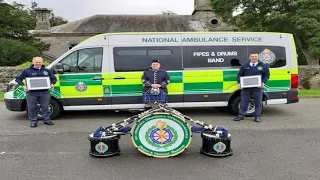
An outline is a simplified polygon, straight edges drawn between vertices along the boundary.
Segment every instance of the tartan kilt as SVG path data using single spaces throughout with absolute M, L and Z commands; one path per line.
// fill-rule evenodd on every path
M 148 90 L 148 92 L 144 92 L 143 95 L 143 102 L 146 104 L 157 102 L 164 103 L 168 102 L 167 101 L 167 94 L 161 90 L 160 91 L 159 95 L 151 95 Z

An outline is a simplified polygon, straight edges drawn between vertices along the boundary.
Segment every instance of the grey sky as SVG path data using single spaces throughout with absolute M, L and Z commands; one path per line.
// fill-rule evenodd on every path
M 43 7 L 50 8 L 54 10 L 55 15 L 63 17 L 69 21 L 73 21 L 87 17 L 97 14 L 157 14 L 163 11 L 169 10 L 181 15 L 191 15 L 194 7 L 194 0 L 16 0 L 15 1 L 19 3 L 30 5 L 32 1 L 37 2 L 39 7 Z M 14 0 L 4 0 L 7 3 L 11 4 Z

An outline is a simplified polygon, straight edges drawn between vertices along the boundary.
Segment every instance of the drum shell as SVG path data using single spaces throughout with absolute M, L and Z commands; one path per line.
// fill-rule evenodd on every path
M 131 137 L 132 142 L 135 147 L 142 153 L 148 156 L 154 157 L 157 158 L 166 158 L 176 156 L 184 152 L 189 146 L 191 142 L 192 138 L 192 132 L 189 125 L 185 120 L 184 117 L 177 113 L 173 113 L 163 112 L 159 111 L 155 112 L 141 116 L 134 126 L 133 127 L 131 131 L 132 136 Z M 145 141 L 141 141 L 144 142 L 146 143 L 137 142 L 135 141 L 140 141 L 142 140 L 141 139 L 146 137 L 139 137 L 141 124 L 144 124 L 154 120 L 153 119 L 149 120 L 145 119 L 153 116 L 157 116 L 158 115 L 167 115 L 172 117 L 173 116 L 178 119 L 179 119 L 178 122 L 174 121 L 178 124 L 176 125 L 183 124 L 181 127 L 183 131 L 179 131 L 182 132 L 188 132 L 185 138 L 183 138 L 184 140 L 184 148 L 172 150 L 173 151 L 169 150 L 167 151 L 172 153 L 164 154 L 168 152 L 164 152 L 162 155 L 161 152 L 150 148 L 147 146 L 152 146 L 153 140 L 149 140 L 146 138 Z M 147 133 L 154 132 L 153 130 L 146 130 Z M 165 118 L 160 118 L 162 122 Z M 179 133 L 176 137 L 180 137 Z M 146 127 L 142 125 L 144 129 Z M 152 125 L 156 125 L 156 122 L 155 124 Z M 149 127 L 152 128 L 152 126 Z M 170 123 L 169 126 L 171 125 Z
M 231 136 L 229 135 L 228 137 L 224 138 L 222 138 L 216 137 L 210 134 L 201 133 L 202 142 L 201 153 L 211 156 L 223 156 L 232 155 L 231 142 Z M 219 144 L 220 142 L 223 148 L 222 150 L 215 150 L 214 145 L 216 148 Z
M 93 138 L 92 133 L 88 138 L 90 142 L 90 155 L 95 156 L 105 157 L 109 156 L 118 155 L 120 154 L 120 148 L 119 143 L 120 135 L 112 135 L 101 137 L 94 137 Z M 100 143 L 102 144 L 104 148 L 107 147 L 107 150 L 104 150 L 100 152 L 96 149 L 99 148 Z

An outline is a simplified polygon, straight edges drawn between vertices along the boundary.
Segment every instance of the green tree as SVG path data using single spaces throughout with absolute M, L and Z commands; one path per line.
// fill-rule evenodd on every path
M 68 23 L 68 21 L 62 17 L 60 16 L 55 16 L 54 12 L 53 14 L 52 12 L 51 15 L 50 20 L 49 20 L 52 27 Z
M 33 37 L 29 34 L 28 30 L 31 30 L 33 27 L 34 22 L 35 24 L 34 18 L 30 16 L 26 10 L 23 10 L 23 5 L 15 3 L 12 5 L 7 4 L 0 1 L 0 37 L 8 38 L 9 39 L 29 40 Z
M 21 41 L 26 44 L 34 47 L 40 52 L 46 51 L 49 50 L 50 45 L 43 42 L 30 33 L 29 34 L 29 30 L 33 30 L 35 26 L 36 20 L 30 13 L 29 11 L 25 9 L 25 5 L 21 4 L 19 4 L 15 2 L 11 5 L 3 2 L 3 0 L 0 0 L 0 38 L 12 39 L 13 40 Z M 1 45 L 0 48 L 2 48 Z
M 18 40 L 14 40 L 10 39 L 0 38 L 0 66 L 15 66 L 23 63 L 27 61 L 31 61 L 33 57 L 38 56 L 42 53 L 35 47 Z
M 176 15 L 178 14 L 173 12 L 173 11 L 168 10 L 166 11 L 162 11 L 161 14 L 157 14 L 160 15 Z
M 211 4 L 216 14 L 220 16 L 227 23 L 236 26 L 241 31 L 261 31 L 259 32 L 268 31 L 292 33 L 299 48 L 304 55 L 309 65 L 319 64 L 320 52 L 320 0 L 243 0 L 211 0 Z M 240 10 L 241 11 L 238 15 L 234 15 L 235 12 Z
M 68 23 L 68 21 L 62 17 L 61 16 L 57 16 L 51 11 L 49 22 L 50 21 L 51 28 L 52 27 Z M 36 14 L 34 10 L 39 7 L 37 3 L 33 1 L 32 3 L 31 1 L 31 9 L 29 9 L 30 14 L 34 17 L 35 21 L 36 19 Z M 37 24 L 34 24 L 34 28 L 32 29 L 35 29 L 35 25 Z

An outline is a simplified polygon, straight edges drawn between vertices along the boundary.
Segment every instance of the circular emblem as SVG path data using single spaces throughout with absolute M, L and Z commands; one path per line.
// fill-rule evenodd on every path
M 97 152 L 101 153 L 105 153 L 108 149 L 108 145 L 107 145 L 103 142 L 98 142 L 100 143 L 96 144 L 95 148 Z
M 79 82 L 75 87 L 77 91 L 81 92 L 85 92 L 83 91 L 87 90 L 87 85 L 82 82 Z
M 258 66 L 257 69 L 261 71 L 263 68 L 264 67 Z
M 221 153 L 226 150 L 226 146 L 223 142 L 219 142 L 215 144 L 214 143 L 213 148 L 216 152 Z
M 137 147 L 139 151 L 149 156 L 158 157 L 168 157 L 177 155 L 181 153 L 188 147 L 191 142 L 191 132 L 190 127 L 181 118 L 175 115 L 164 113 L 156 113 L 142 119 L 136 124 L 132 130 L 132 138 L 133 144 Z
M 48 72 L 47 71 L 43 71 L 43 73 L 44 75 L 48 75 Z
M 270 64 L 275 61 L 276 57 L 276 55 L 269 49 L 264 49 L 259 55 L 259 60 L 262 62 L 266 64 Z

